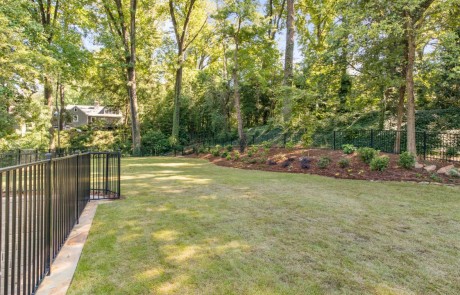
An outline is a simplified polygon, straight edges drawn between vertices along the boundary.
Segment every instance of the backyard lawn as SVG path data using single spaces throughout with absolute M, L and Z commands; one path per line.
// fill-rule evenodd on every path
M 280 173 L 234 169 L 216 166 L 203 160 L 179 158 L 128 158 L 122 160 L 122 200 L 100 205 L 70 289 L 68 294 L 460 294 L 460 187 L 453 187 L 407 183 L 342 180 L 312 175 Z

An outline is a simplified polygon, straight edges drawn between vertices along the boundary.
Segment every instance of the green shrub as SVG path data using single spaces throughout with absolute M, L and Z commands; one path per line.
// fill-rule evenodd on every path
M 240 156 L 240 153 L 237 151 L 236 150 L 233 154 L 233 159 L 235 160 L 239 160 Z
M 350 144 L 344 144 L 343 146 L 342 144 L 342 149 L 345 154 L 352 154 L 356 151 L 356 147 L 354 145 Z
M 436 182 L 442 182 L 442 179 L 441 178 L 437 173 L 433 172 L 432 174 L 431 172 L 430 179 Z
M 247 152 L 248 157 L 252 157 L 253 155 L 257 154 L 257 153 L 259 149 L 257 146 L 251 146 L 248 150 L 248 154 Z
M 225 158 L 229 155 L 228 152 L 224 151 L 223 153 L 222 151 L 221 157 L 224 158 Z
M 455 157 L 458 153 L 458 151 L 456 147 L 450 147 L 448 148 L 447 148 L 446 152 L 446 156 L 451 157 Z
M 409 169 L 413 168 L 416 162 L 416 159 L 414 155 L 406 151 L 406 152 L 401 153 L 400 157 L 399 158 L 398 165 L 404 168 Z
M 288 142 L 287 142 L 285 146 L 287 148 L 285 149 L 292 150 L 294 149 L 296 144 L 295 143 L 294 141 L 290 141 Z
M 220 150 L 216 148 L 212 149 L 211 152 L 212 156 L 217 157 L 220 155 Z
M 233 151 L 233 146 L 231 145 L 227 145 L 226 148 L 227 151 L 229 152 Z
M 388 156 L 381 156 L 379 157 L 375 157 L 371 160 L 370 165 L 371 170 L 379 171 L 383 171 L 388 168 L 390 159 L 389 158 Z
M 453 168 L 448 171 L 448 175 L 451 177 L 460 178 L 460 170 L 456 168 Z
M 273 145 L 273 143 L 269 141 L 265 141 L 261 143 L 262 146 L 266 148 L 271 148 Z
M 362 147 L 364 148 L 360 148 L 357 150 L 358 154 L 362 161 L 368 164 L 379 154 L 379 151 L 369 147 Z
M 332 161 L 329 157 L 322 157 L 318 160 L 317 165 L 318 167 L 322 169 L 324 169 L 328 167 Z
M 207 151 L 207 149 L 203 146 L 199 148 L 198 151 L 199 154 L 205 154 Z
M 216 144 L 215 149 L 219 150 L 223 147 L 221 145 L 217 145 Z
M 232 160 L 232 158 L 230 154 L 229 153 L 226 157 L 226 160 Z
M 344 168 L 346 168 L 350 166 L 350 160 L 347 158 L 341 158 L 338 163 L 339 167 Z

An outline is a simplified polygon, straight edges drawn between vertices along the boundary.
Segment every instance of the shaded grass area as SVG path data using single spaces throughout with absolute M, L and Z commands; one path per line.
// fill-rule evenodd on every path
M 178 158 L 129 158 L 122 161 L 122 193 L 126 198 L 99 207 L 72 284 L 68 294 L 414 294 L 460 294 L 460 188 L 389 182 L 384 183 L 333 179 L 320 176 L 243 170 L 216 166 L 202 160 Z

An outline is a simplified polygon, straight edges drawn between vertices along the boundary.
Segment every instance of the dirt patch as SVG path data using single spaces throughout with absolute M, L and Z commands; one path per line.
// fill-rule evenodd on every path
M 265 149 L 261 148 L 250 156 L 248 154 L 248 150 L 239 156 L 239 159 L 235 159 L 233 151 L 229 153 L 232 157 L 231 161 L 225 158 L 213 156 L 211 154 L 189 155 L 185 157 L 199 158 L 206 159 L 215 164 L 221 166 L 245 169 L 295 173 L 315 174 L 337 178 L 382 181 L 408 181 L 438 183 L 460 185 L 460 178 L 456 178 L 441 174 L 426 171 L 425 169 L 405 169 L 398 166 L 399 155 L 382 153 L 390 158 L 389 167 L 384 171 L 374 171 L 370 169 L 369 165 L 363 162 L 356 153 L 348 155 L 339 150 L 317 149 L 302 149 L 290 150 L 279 148 Z M 437 161 L 418 161 L 426 165 L 436 165 L 437 169 L 452 164 L 451 162 Z M 320 168 L 322 157 L 327 157 L 332 161 L 324 168 Z M 342 168 L 338 163 L 343 159 L 348 159 L 350 166 Z M 460 168 L 459 163 L 454 163 L 455 168 Z

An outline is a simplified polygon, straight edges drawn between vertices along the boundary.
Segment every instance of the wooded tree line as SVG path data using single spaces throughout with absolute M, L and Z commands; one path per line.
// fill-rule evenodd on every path
M 379 128 L 407 130 L 409 151 L 415 153 L 415 110 L 460 107 L 460 0 L 390 0 L 374 1 L 352 0 L 167 0 L 162 1 L 130 0 L 65 1 L 53 0 L 2 0 L 0 7 L 0 144 L 7 146 L 13 142 L 30 147 L 45 146 L 54 147 L 56 139 L 53 121 L 62 114 L 63 105 L 72 103 L 90 104 L 95 101 L 121 109 L 124 114 L 124 125 L 131 135 L 126 139 L 134 154 L 140 154 L 142 147 L 160 142 L 173 146 L 185 144 L 191 134 L 206 133 L 217 137 L 236 132 L 243 148 L 246 128 L 264 125 L 276 126 L 288 131 L 305 130 L 304 142 L 308 143 L 312 134 L 343 117 L 355 119 L 366 113 L 378 111 Z M 14 128 L 20 122 L 30 123 L 34 132 L 25 140 L 15 135 Z

